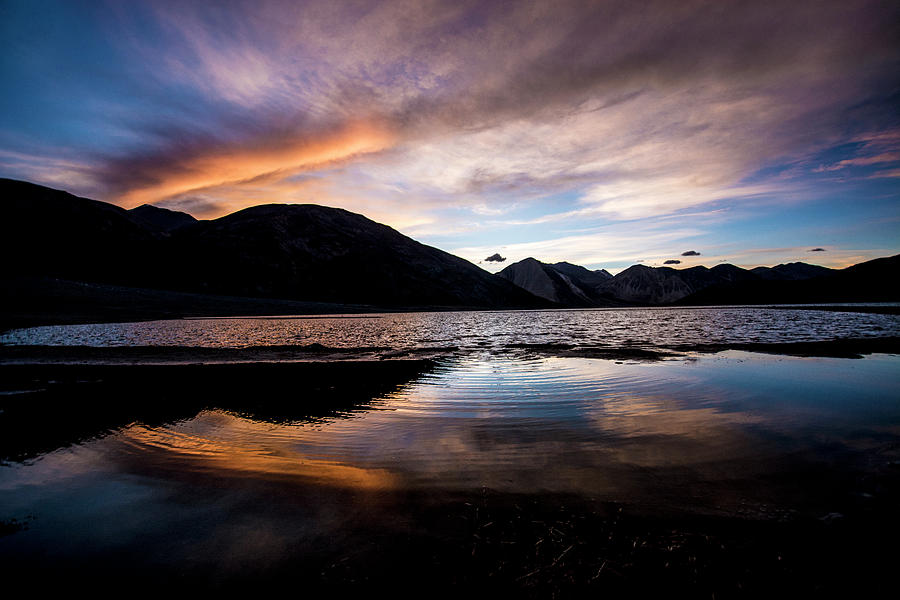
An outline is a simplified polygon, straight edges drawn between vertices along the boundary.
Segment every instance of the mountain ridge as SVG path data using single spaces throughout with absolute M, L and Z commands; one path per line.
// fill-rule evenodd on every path
M 3 267 L 3 277 L 45 277 L 179 292 L 365 305 L 377 307 L 540 308 L 551 304 L 459 257 L 410 239 L 392 228 L 346 210 L 308 204 L 255 206 L 214 220 L 188 222 L 173 211 L 143 210 L 137 215 L 119 207 L 30 183 L 0 179 L 0 190 L 7 199 L 3 206 L 7 216 L 0 225 L 0 247 L 5 254 L 19 259 Z M 147 214 L 166 217 L 164 223 L 145 224 Z
M 839 270 L 798 262 L 746 269 L 728 263 L 707 267 L 702 265 L 680 269 L 665 266 L 654 267 L 638 264 L 630 266 L 614 276 L 579 288 L 583 294 L 576 302 L 567 302 L 563 299 L 565 290 L 549 285 L 555 280 L 547 273 L 554 273 L 556 265 L 569 265 L 569 263 L 544 264 L 531 257 L 508 266 L 497 274 L 521 285 L 536 295 L 573 307 L 639 306 L 791 303 L 878 301 L 899 301 L 900 293 L 896 281 L 900 281 L 900 255 L 872 260 Z M 522 267 L 526 263 L 532 274 L 545 273 L 544 279 L 526 277 Z M 582 267 L 577 267 L 589 273 L 595 273 Z
M 286 300 L 327 305 L 393 309 L 576 308 L 632 306 L 899 301 L 900 255 L 877 259 L 839 270 L 798 262 L 746 269 L 729 264 L 680 268 L 634 265 L 613 276 L 603 269 L 593 270 L 566 262 L 546 264 L 531 257 L 510 265 L 494 276 L 466 260 L 409 238 L 388 226 L 347 210 L 311 204 L 268 204 L 253 206 L 213 220 L 198 220 L 187 214 L 147 205 L 130 210 L 26 182 L 0 178 L 5 218 L 0 223 L 0 248 L 8 258 L 0 271 L 2 280 L 90 282 L 116 287 L 119 304 L 125 304 L 132 288 L 196 295 Z M 57 284 L 34 284 L 27 296 L 42 305 L 40 285 L 48 290 Z M 156 294 L 152 310 L 162 310 L 168 296 Z M 164 314 L 178 314 L 180 300 L 174 299 Z M 240 306 L 241 301 L 209 302 L 213 306 Z M 53 301 L 64 311 L 64 293 Z M 250 303 L 247 311 L 258 311 L 261 303 Z M 191 297 L 192 312 L 203 302 Z M 6 306 L 25 301 L 5 298 Z M 74 290 L 67 284 L 53 289 Z M 5 285 L 5 290 L 20 289 L 15 285 Z

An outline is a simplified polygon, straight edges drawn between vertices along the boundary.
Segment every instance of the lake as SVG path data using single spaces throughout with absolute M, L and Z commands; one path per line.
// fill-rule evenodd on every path
M 848 337 L 880 337 L 900 335 L 900 315 L 759 307 L 713 307 L 705 308 L 642 308 L 528 311 L 472 311 L 320 316 L 193 319 L 124 323 L 47 326 L 9 331 L 0 335 L 1 344 L 116 346 L 151 345 L 155 346 L 234 347 L 318 344 L 333 348 L 388 347 L 396 349 L 453 347 L 467 350 L 502 349 L 518 344 L 558 344 L 661 347 L 706 344 L 814 341 Z
M 0 562 L 9 574 L 55 574 L 80 583 L 115 576 L 178 588 L 257 589 L 259 585 L 325 591 L 428 586 L 436 596 L 464 589 L 479 596 L 509 592 L 532 597 L 681 592 L 709 597 L 888 589 L 891 558 L 875 548 L 899 530 L 895 509 L 900 491 L 900 356 L 881 353 L 860 359 L 788 356 L 731 350 L 701 353 L 684 348 L 693 344 L 818 341 L 841 337 L 887 338 L 900 333 L 898 316 L 801 310 L 728 308 L 404 314 L 323 318 L 221 319 L 49 327 L 6 332 L 3 344 L 98 345 L 165 345 L 227 347 L 320 344 L 327 347 L 454 348 L 429 360 L 350 360 L 317 364 L 3 365 L 4 464 L 0 469 Z M 598 345 L 684 349 L 657 360 L 601 359 L 547 354 L 541 345 Z

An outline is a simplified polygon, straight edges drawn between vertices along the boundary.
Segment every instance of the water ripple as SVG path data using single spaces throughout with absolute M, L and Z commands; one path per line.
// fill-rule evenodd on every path
M 401 313 L 371 315 L 333 316 L 311 319 L 303 317 L 190 319 L 126 323 L 47 326 L 8 331 L 0 337 L 1 344 L 17 345 L 128 346 L 177 346 L 239 348 L 254 346 L 318 345 L 340 349 L 388 347 L 400 350 L 455 348 L 471 351 L 494 351 L 526 344 L 567 344 L 648 347 L 694 344 L 765 343 L 818 341 L 842 337 L 883 337 L 900 335 L 900 315 L 756 307 L 664 308 L 537 311 Z

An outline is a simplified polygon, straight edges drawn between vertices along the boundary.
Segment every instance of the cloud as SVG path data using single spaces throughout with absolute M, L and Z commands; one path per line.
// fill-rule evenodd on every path
M 616 264 L 632 264 L 635 256 L 656 257 L 670 256 L 675 248 L 680 247 L 682 241 L 705 233 L 697 228 L 673 227 L 668 223 L 632 223 L 625 227 L 615 224 L 595 228 L 578 235 L 565 235 L 538 240 L 504 245 L 504 255 L 513 263 L 529 257 L 535 257 L 545 263 L 566 262 L 594 268 L 607 268 L 612 273 Z M 495 246 L 451 247 L 450 252 L 475 263 L 496 250 Z M 500 269 L 495 265 L 485 265 L 491 270 L 491 266 Z
M 817 172 L 834 171 L 853 166 L 865 166 L 876 165 L 885 163 L 900 162 L 900 152 L 883 153 L 875 156 L 860 157 L 842 160 L 832 165 L 820 167 L 813 171 Z
M 485 261 L 490 262 L 495 262 L 500 263 L 506 261 L 506 258 L 501 256 L 498 252 L 484 259 Z
M 666 213 L 727 198 L 750 198 L 779 191 L 768 185 L 740 183 L 763 162 L 834 141 L 829 126 L 864 83 L 858 56 L 870 69 L 896 56 L 881 6 L 851 9 L 842 2 L 800 2 L 781 7 L 775 22 L 768 6 L 736 2 L 714 12 L 701 5 L 654 2 L 641 8 L 625 2 L 596 6 L 573 1 L 513 10 L 491 4 L 466 2 L 363 2 L 359 4 L 264 2 L 233 2 L 224 10 L 164 1 L 119 23 L 134 57 L 147 61 L 147 74 L 167 89 L 178 83 L 200 104 L 187 112 L 174 97 L 136 125 L 147 142 L 123 154 L 109 155 L 96 173 L 110 197 L 127 206 L 228 185 L 253 188 L 260 176 L 284 177 L 344 161 L 355 162 L 366 177 L 402 183 L 409 196 L 470 205 L 485 215 L 512 192 L 533 197 L 574 190 L 588 214 L 633 218 Z M 159 37 L 150 37 L 144 19 L 156 23 Z M 343 184 L 353 184 L 350 172 L 335 175 Z M 472 203 L 463 198 L 473 193 L 481 197 Z
M 268 181 L 326 167 L 362 154 L 376 152 L 390 144 L 390 134 L 376 124 L 360 122 L 349 124 L 335 130 L 306 135 L 296 134 L 260 134 L 250 143 L 217 142 L 213 141 L 195 142 L 180 153 L 136 158 L 127 157 L 110 161 L 108 181 L 118 192 L 117 202 L 126 207 L 155 202 L 187 194 L 192 195 L 224 186 L 238 186 L 257 190 Z
M 681 253 L 681 256 L 700 256 L 701 254 L 702 253 L 692 250 Z
M 853 138 L 850 142 L 856 146 L 854 152 L 855 156 L 827 165 L 821 165 L 812 171 L 818 173 L 841 170 L 850 167 L 860 167 L 877 166 L 900 162 L 900 129 L 893 128 L 877 132 L 867 132 Z
M 872 174 L 870 178 L 874 179 L 883 178 L 900 178 L 900 169 L 890 169 L 886 170 L 882 170 Z
M 810 251 L 809 247 L 797 246 L 793 247 L 772 247 L 768 248 L 756 247 L 734 249 L 732 248 L 724 249 L 720 252 L 712 251 L 705 254 L 705 262 L 709 263 L 718 262 L 727 262 L 746 269 L 750 269 L 759 266 L 771 266 L 782 263 L 807 261 L 812 259 L 807 255 Z M 888 247 L 876 247 L 864 250 L 853 249 L 842 250 L 833 248 L 826 249 L 827 252 L 816 253 L 815 264 L 831 268 L 839 269 L 877 258 L 890 255 L 897 252 Z
M 208 218 L 267 202 L 310 202 L 347 208 L 417 236 L 432 236 L 476 261 L 502 247 L 511 261 L 531 255 L 603 266 L 641 256 L 656 262 L 706 240 L 691 239 L 710 223 L 689 216 L 721 209 L 720 220 L 764 210 L 766 206 L 816 197 L 796 177 L 765 175 L 772 166 L 790 162 L 806 175 L 818 164 L 811 157 L 829 156 L 823 166 L 883 168 L 877 185 L 899 173 L 891 161 L 900 149 L 891 99 L 897 84 L 896 2 L 796 1 L 791 3 L 628 1 L 594 3 L 572 0 L 524 5 L 476 1 L 233 1 L 220 5 L 162 0 L 102 11 L 105 26 L 81 35 L 96 37 L 111 49 L 107 61 L 71 73 L 78 82 L 125 81 L 126 95 L 103 94 L 95 84 L 71 95 L 55 81 L 48 93 L 66 99 L 71 112 L 52 111 L 47 126 L 102 122 L 61 153 L 47 143 L 48 162 L 6 161 L 0 169 L 128 206 L 152 202 Z M 670 216 L 672 234 L 638 224 Z M 29 56 L 41 45 L 29 42 Z
M 809 252 L 823 252 L 827 251 L 823 248 L 818 247 L 816 248 L 810 249 Z
M 76 157 L 60 156 L 53 154 L 33 154 L 22 152 L 7 151 L 0 149 L 0 171 L 8 173 L 13 176 L 54 188 L 72 192 L 86 196 L 92 196 L 103 190 L 97 185 L 93 166 Z
M 680 260 L 674 259 L 670 259 L 663 262 L 664 265 L 668 265 L 672 264 L 673 265 L 680 264 L 681 262 Z

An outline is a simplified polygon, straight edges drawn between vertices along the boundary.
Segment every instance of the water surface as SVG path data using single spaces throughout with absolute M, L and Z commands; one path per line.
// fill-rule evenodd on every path
M 51 363 L 7 353 L 0 390 L 0 568 L 6 575 L 95 586 L 96 581 L 151 582 L 167 587 L 259 591 L 260 586 L 311 592 L 377 584 L 393 591 L 402 584 L 439 593 L 460 585 L 475 595 L 550 597 L 569 594 L 656 595 L 679 592 L 698 597 L 794 593 L 803 596 L 843 590 L 857 594 L 862 581 L 876 594 L 891 587 L 889 556 L 874 550 L 900 533 L 900 355 L 874 354 L 861 359 L 788 357 L 735 351 L 670 355 L 654 362 L 561 356 L 531 351 L 536 346 L 652 348 L 715 344 L 816 342 L 841 338 L 888 338 L 900 335 L 900 315 L 730 307 L 726 308 L 420 313 L 316 317 L 207 319 L 30 328 L 6 332 L 3 344 L 108 347 L 86 363 L 76 351 L 66 364 Z M 376 361 L 392 353 L 323 354 L 319 362 L 281 362 L 277 350 L 205 364 L 198 349 L 314 345 L 330 348 L 457 349 L 433 354 L 438 360 Z M 147 362 L 125 346 L 183 346 L 178 356 Z
M 412 563 L 424 573 L 458 582 L 472 573 L 519 587 L 534 568 L 546 570 L 545 583 L 556 577 L 587 586 L 608 561 L 618 569 L 606 575 L 616 580 L 636 567 L 639 544 L 667 544 L 673 554 L 659 561 L 660 574 L 679 555 L 687 564 L 722 545 L 721 521 L 823 524 L 864 515 L 897 498 L 884 483 L 900 455 L 900 358 L 878 354 L 861 360 L 776 357 L 729 351 L 716 355 L 651 363 L 618 364 L 612 361 L 572 358 L 517 359 L 487 355 L 450 359 L 408 382 L 338 413 L 303 417 L 301 406 L 281 416 L 218 406 L 215 396 L 197 413 L 129 422 L 83 441 L 0 467 L 0 519 L 15 531 L 0 539 L 0 560 L 10 568 L 76 569 L 87 577 L 109 566 L 169 581 L 235 582 L 303 575 L 307 583 L 395 576 Z M 670 521 L 655 533 L 635 533 L 617 519 L 642 515 L 654 519 L 713 518 L 697 532 Z M 747 559 L 741 554 L 729 564 L 707 564 L 710 583 Z M 775 570 L 784 549 L 765 546 Z M 291 397 L 290 383 L 277 393 Z
M 517 344 L 564 344 L 659 347 L 676 345 L 816 341 L 838 338 L 900 336 L 900 315 L 757 307 L 716 307 L 708 308 L 646 308 L 533 311 L 393 313 L 386 314 L 303 317 L 194 319 L 125 323 L 47 326 L 9 331 L 0 336 L 0 343 L 38 345 L 231 347 L 298 345 L 318 344 L 333 348 L 384 347 L 399 349 L 435 348 L 500 349 Z

